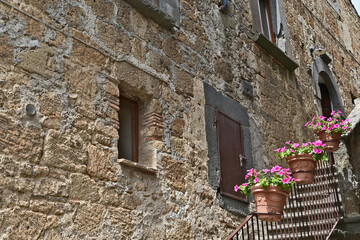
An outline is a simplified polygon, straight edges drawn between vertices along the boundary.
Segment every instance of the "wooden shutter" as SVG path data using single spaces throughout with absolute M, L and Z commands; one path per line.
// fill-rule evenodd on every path
M 246 196 L 239 192 L 234 192 L 234 186 L 241 183 L 246 182 L 244 178 L 246 173 L 246 160 L 244 156 L 243 146 L 242 139 L 242 135 L 241 124 L 222 113 L 217 110 L 216 119 L 217 130 L 218 140 L 218 149 L 220 161 L 220 193 L 226 196 L 236 199 L 240 200 L 247 201 Z

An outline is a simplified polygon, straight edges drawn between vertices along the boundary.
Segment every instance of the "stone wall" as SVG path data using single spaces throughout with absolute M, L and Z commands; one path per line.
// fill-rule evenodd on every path
M 347 113 L 354 107 L 353 99 L 360 97 L 360 63 L 359 18 L 348 0 L 340 0 L 341 14 L 337 13 L 326 0 L 313 1 L 284 0 L 293 58 L 300 66 L 293 73 L 283 67 L 253 41 L 252 20 L 249 1 L 231 0 L 227 11 L 219 12 L 218 1 L 180 0 L 180 28 L 167 29 L 141 14 L 136 8 L 122 0 L 40 0 L 0 0 L 0 145 L 0 239 L 204 239 L 225 238 L 240 222 L 244 216 L 232 214 L 220 207 L 217 190 L 211 189 L 208 178 L 208 150 L 206 136 L 204 82 L 238 102 L 247 109 L 250 121 L 251 147 L 254 167 L 262 167 L 277 162 L 273 150 L 289 139 L 300 141 L 314 138 L 313 134 L 302 125 L 316 113 L 316 95 L 313 77 L 307 68 L 314 66 L 308 47 L 320 43 L 327 51 L 332 60 L 329 66 L 335 78 Z M 140 159 L 138 165 L 118 158 L 117 150 L 118 132 L 118 116 L 111 100 L 122 95 L 139 101 L 140 115 L 144 119 L 154 112 L 162 117 L 160 125 L 149 125 L 141 121 Z M 35 108 L 35 114 L 25 110 Z

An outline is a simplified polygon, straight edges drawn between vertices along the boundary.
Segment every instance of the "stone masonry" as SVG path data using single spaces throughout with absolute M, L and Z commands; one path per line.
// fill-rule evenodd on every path
M 219 205 L 219 192 L 210 186 L 208 172 L 208 148 L 206 138 L 204 82 L 245 107 L 249 115 L 253 166 L 257 168 L 278 164 L 273 150 L 289 139 L 300 141 L 314 140 L 315 136 L 302 125 L 319 112 L 313 75 L 314 63 L 308 47 L 318 44 L 325 48 L 332 61 L 329 67 L 336 81 L 346 116 L 355 108 L 355 99 L 360 97 L 360 19 L 349 0 L 338 0 L 340 11 L 329 4 L 330 0 L 284 0 L 292 58 L 300 67 L 291 72 L 255 43 L 250 0 L 231 0 L 226 11 L 220 12 L 217 0 L 190 0 L 170 1 L 178 3 L 180 19 L 179 27 L 163 27 L 125 0 L 0 0 L 0 239 L 224 239 L 246 216 L 232 213 Z M 118 107 L 114 103 L 121 95 L 138 101 L 140 121 L 139 162 L 135 163 L 118 158 Z M 346 184 L 354 187 L 351 193 L 344 191 L 346 216 L 360 216 L 359 206 L 351 204 L 359 199 L 359 161 L 351 159 L 359 145 L 352 143 L 339 164 Z

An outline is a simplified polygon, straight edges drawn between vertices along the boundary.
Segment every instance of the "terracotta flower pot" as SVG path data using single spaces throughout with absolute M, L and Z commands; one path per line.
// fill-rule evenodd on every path
M 284 190 L 280 187 L 276 187 L 271 184 L 265 189 L 260 187 L 260 185 L 255 185 L 251 187 L 251 191 L 254 197 L 256 206 L 256 210 L 259 219 L 263 221 L 267 221 L 276 222 L 281 220 L 281 214 L 284 208 L 286 201 L 287 195 L 288 197 L 289 192 Z
M 294 178 L 299 179 L 298 184 L 308 184 L 313 182 L 314 180 L 315 175 L 316 163 L 313 159 L 311 154 L 301 154 L 299 155 L 293 155 L 291 156 L 286 159 L 288 164 L 289 164 L 293 179 Z
M 324 146 L 325 151 L 330 152 L 334 152 L 339 149 L 339 146 L 341 138 L 341 133 L 326 133 L 325 131 L 321 131 L 316 134 L 318 135 L 320 140 L 323 141 L 324 144 L 326 144 L 325 148 Z

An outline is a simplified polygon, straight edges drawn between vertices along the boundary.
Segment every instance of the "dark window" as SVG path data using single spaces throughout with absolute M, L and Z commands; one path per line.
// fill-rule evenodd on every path
M 274 34 L 274 30 L 271 13 L 271 9 L 270 0 L 259 0 L 260 14 L 262 29 L 263 34 L 271 41 L 274 43 L 276 43 L 275 37 Z
M 330 117 L 331 115 L 332 107 L 331 103 L 330 94 L 328 90 L 328 89 L 324 83 L 319 83 L 320 90 L 321 94 L 321 104 L 323 115 L 323 116 Z
M 247 201 L 246 196 L 239 192 L 234 192 L 234 186 L 242 183 L 246 180 L 244 178 L 246 171 L 246 160 L 244 156 L 243 146 L 242 139 L 242 133 L 241 124 L 222 113 L 217 111 L 216 115 L 216 119 L 218 140 L 218 147 L 220 162 L 220 193 L 226 196 L 236 199 Z
M 138 162 L 138 120 L 138 107 L 137 103 L 129 99 L 120 96 L 120 101 L 119 122 L 120 122 L 118 146 L 119 158 L 122 158 L 136 162 Z

